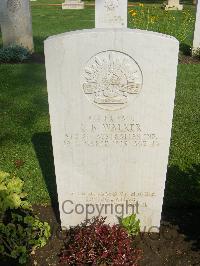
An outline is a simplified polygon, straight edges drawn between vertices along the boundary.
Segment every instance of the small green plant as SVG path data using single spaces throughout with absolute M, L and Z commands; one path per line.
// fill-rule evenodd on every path
M 21 46 L 16 45 L 14 46 L 10 46 L 3 48 L 0 49 L 0 62 L 3 63 L 20 63 L 29 58 L 31 54 L 29 50 Z
M 26 263 L 29 253 L 37 248 L 45 245 L 47 241 L 50 236 L 50 226 L 45 222 L 41 222 L 37 216 L 33 214 L 33 211 L 30 203 L 25 199 L 26 195 L 23 191 L 23 181 L 20 179 L 7 173 L 0 171 L 0 255 L 18 259 L 21 264 Z
M 121 226 L 125 228 L 129 235 L 132 236 L 139 234 L 140 230 L 140 220 L 136 218 L 136 214 L 132 214 L 132 215 L 122 218 L 120 218 L 120 222 Z

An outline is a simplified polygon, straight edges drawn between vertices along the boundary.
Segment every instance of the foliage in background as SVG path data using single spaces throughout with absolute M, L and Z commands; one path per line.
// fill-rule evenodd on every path
M 132 215 L 122 218 L 120 218 L 120 222 L 121 226 L 123 226 L 131 237 L 132 236 L 139 234 L 140 230 L 140 220 L 137 219 L 136 214 L 132 214 Z
M 0 255 L 10 257 L 19 260 L 19 263 L 26 263 L 29 253 L 38 247 L 44 246 L 50 236 L 50 228 L 47 222 L 41 222 L 37 216 L 32 214 L 32 208 L 30 203 L 25 199 L 26 195 L 23 191 L 23 181 L 15 176 L 10 176 L 8 173 L 0 172 Z
M 3 48 L 0 49 L 0 63 L 20 63 L 24 61 L 25 60 L 29 59 L 29 58 L 31 54 L 29 50 L 21 46 L 15 45 L 17 46 L 11 46 Z
M 69 265 L 98 265 L 102 264 L 111 265 L 137 265 L 137 263 L 141 257 L 141 250 L 135 249 L 133 246 L 133 239 L 130 237 L 125 229 L 119 225 L 112 225 L 105 224 L 105 218 L 94 218 L 89 221 L 68 230 L 67 233 L 67 238 L 65 242 L 65 248 L 62 252 L 60 258 L 62 263 Z
M 191 9 L 185 9 L 182 11 L 166 11 L 162 9 L 160 5 L 145 5 L 141 3 L 133 7 L 129 12 L 129 21 L 132 28 L 136 28 L 141 29 L 153 31 L 173 36 L 178 39 L 180 43 L 186 42 L 190 39 L 192 39 L 192 33 L 194 26 L 195 19 L 193 13 Z

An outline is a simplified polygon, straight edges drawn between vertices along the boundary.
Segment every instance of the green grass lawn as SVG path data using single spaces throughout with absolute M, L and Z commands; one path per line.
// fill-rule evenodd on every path
M 25 181 L 25 188 L 29 195 L 29 199 L 34 203 L 45 203 L 49 201 L 49 191 L 51 196 L 54 196 L 55 190 L 55 179 L 54 175 L 50 133 L 49 117 L 44 65 L 30 64 L 22 65 L 0 65 L 1 117 L 1 146 L 0 169 L 6 171 L 15 173 Z M 172 140 L 169 165 L 166 195 L 167 203 L 174 206 L 179 205 L 185 206 L 199 204 L 200 200 L 200 137 L 199 139 L 200 125 L 199 121 L 200 113 L 199 103 L 200 101 L 199 91 L 200 77 L 200 65 L 179 65 L 175 107 Z M 25 163 L 18 168 L 16 165 L 16 160 L 21 160 Z
M 129 13 L 129 27 L 134 28 L 146 29 L 172 35 L 176 37 L 181 43 L 181 50 L 187 53 L 189 48 L 192 44 L 195 15 L 195 7 L 188 3 L 190 1 L 185 1 L 183 12 L 175 11 L 166 12 L 161 8 L 162 4 L 162 1 L 144 1 L 144 7 L 140 7 L 139 2 L 133 1 L 128 2 L 133 4 L 133 7 L 129 7 L 129 10 L 135 10 L 137 15 L 133 17 Z M 39 53 L 43 53 L 43 41 L 48 37 L 56 34 L 79 29 L 94 28 L 94 6 L 88 6 L 83 10 L 62 10 L 60 6 L 50 6 L 47 4 L 61 4 L 65 0 L 38 0 L 35 2 L 31 2 L 32 15 L 33 31 L 35 47 L 35 51 Z M 86 3 L 94 3 L 94 1 L 86 1 Z M 2 46 L 2 40 L 0 36 L 0 46 Z
M 34 64 L 24 64 L 22 65 L 0 65 L 0 101 L 1 113 L 0 120 L 1 124 L 0 139 L 0 169 L 6 171 L 14 173 L 25 181 L 25 188 L 32 203 L 48 203 L 51 198 L 55 197 L 55 179 L 51 143 L 48 107 L 44 65 Z M 165 202 L 168 206 L 194 206 L 200 204 L 200 143 L 199 139 L 200 125 L 199 121 L 200 113 L 199 103 L 200 65 L 179 65 L 175 107 L 172 140 L 170 155 Z M 72 11 L 67 10 L 63 11 L 57 6 L 37 5 L 48 3 L 60 3 L 63 1 L 57 0 L 40 0 L 32 3 L 33 29 L 35 46 L 36 52 L 43 53 L 43 43 L 44 39 L 51 35 L 72 30 L 94 27 L 94 7 L 88 7 L 84 10 Z M 148 26 L 151 30 L 160 28 L 160 32 L 167 29 L 175 34 L 180 34 L 182 25 L 177 23 L 183 20 L 183 13 L 179 12 L 172 12 L 170 16 L 175 17 L 174 24 L 164 25 L 166 18 L 160 19 L 160 25 L 153 23 Z M 187 30 L 187 38 L 182 42 L 182 46 L 190 46 L 192 42 L 193 23 Z M 157 16 L 162 16 L 164 11 L 160 9 L 160 5 L 157 4 L 155 10 Z M 194 7 L 186 4 L 186 10 L 191 13 L 194 19 Z M 147 25 L 139 20 L 137 22 L 143 29 Z M 152 8 L 152 5 L 146 4 L 144 9 Z M 131 27 L 135 26 L 131 23 Z
M 62 10 L 60 6 L 48 6 L 43 4 L 50 3 L 62 3 L 62 0 L 39 0 L 36 2 L 32 2 L 32 6 L 33 28 L 35 48 L 36 52 L 43 53 L 43 41 L 49 36 L 68 31 L 80 29 L 94 28 L 94 7 L 87 7 L 83 10 Z M 192 42 L 194 26 L 195 10 L 194 6 L 186 4 L 183 12 L 176 11 L 166 12 L 161 8 L 161 3 L 157 4 L 147 4 L 145 3 L 143 8 L 139 7 L 138 3 L 132 2 L 136 7 L 129 7 L 129 11 L 133 9 L 138 13 L 134 18 L 129 13 L 129 27 L 134 28 L 147 29 L 172 35 L 179 39 L 181 43 L 181 47 L 184 53 L 185 47 L 191 46 Z M 151 21 L 155 16 L 155 20 L 151 22 Z M 149 11 L 149 19 L 147 14 Z

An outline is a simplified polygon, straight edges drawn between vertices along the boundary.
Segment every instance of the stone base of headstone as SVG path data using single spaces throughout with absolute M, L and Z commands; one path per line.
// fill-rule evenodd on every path
M 62 9 L 84 9 L 84 2 L 83 2 L 79 0 L 77 1 L 72 1 L 74 0 L 70 1 L 66 0 L 65 3 L 62 4 Z
M 175 10 L 183 10 L 183 4 L 182 6 L 179 2 L 179 0 L 169 0 L 164 4 L 164 8 L 166 11 Z
M 200 47 L 198 48 L 193 48 L 192 51 L 192 56 L 195 57 L 199 56 L 200 54 Z
M 176 6 L 166 5 L 165 4 L 165 9 L 166 11 L 175 10 L 181 10 L 179 11 L 183 10 L 183 5 L 180 5 L 180 4 Z

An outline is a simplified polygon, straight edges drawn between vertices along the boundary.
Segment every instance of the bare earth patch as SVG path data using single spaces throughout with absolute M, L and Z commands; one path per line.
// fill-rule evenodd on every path
M 200 222 L 200 209 L 188 210 L 169 209 L 163 212 L 162 225 L 160 234 L 154 233 L 149 234 L 147 233 L 137 236 L 135 240 L 135 245 L 143 250 L 143 255 L 142 259 L 139 263 L 139 266 L 157 266 L 164 265 L 168 266 L 177 265 L 191 266 L 196 265 L 200 265 L 200 230 L 199 226 Z M 51 239 L 45 247 L 37 250 L 35 254 L 31 255 L 30 266 L 35 265 L 43 266 L 52 265 L 59 265 L 59 259 L 58 255 L 60 250 L 63 246 L 63 241 L 64 235 L 59 232 L 59 225 L 56 219 L 53 209 L 50 207 L 35 206 L 35 209 L 41 219 L 48 221 L 51 225 L 53 229 L 53 234 Z

